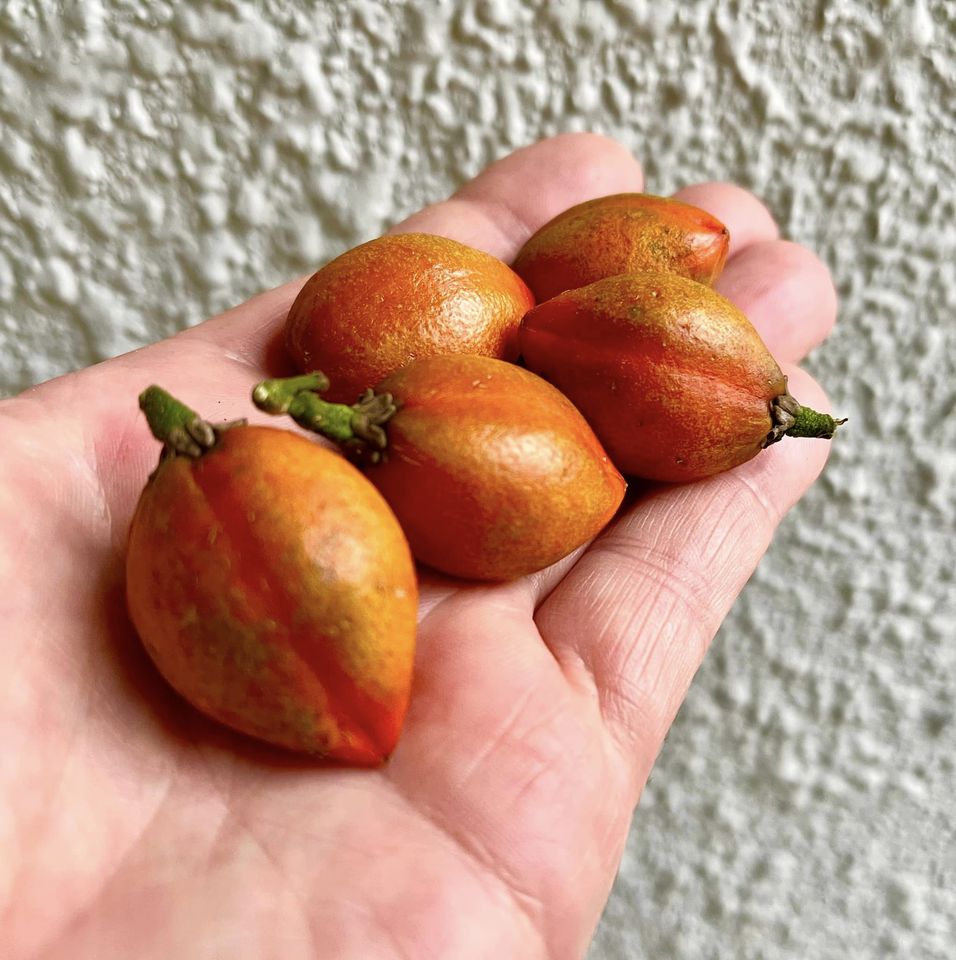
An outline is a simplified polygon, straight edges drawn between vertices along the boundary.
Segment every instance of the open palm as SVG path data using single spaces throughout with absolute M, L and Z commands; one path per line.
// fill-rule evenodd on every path
M 216 728 L 168 690 L 143 653 L 125 616 L 122 575 L 124 542 L 135 500 L 159 453 L 134 402 L 141 388 L 158 381 L 213 421 L 251 415 L 250 387 L 264 375 L 267 350 L 300 283 L 296 281 L 165 342 L 38 387 L 0 405 L 0 744 L 0 955 L 8 959 L 307 958 L 580 958 L 611 887 L 633 809 L 669 725 L 714 632 L 769 542 L 777 522 L 821 470 L 828 444 L 790 439 L 728 474 L 684 487 L 638 488 L 619 518 L 587 549 L 537 576 L 505 585 L 466 586 L 425 576 L 413 698 L 404 734 L 391 760 L 378 771 L 317 768 Z M 562 209 L 592 196 L 642 189 L 640 167 L 620 146 L 597 136 L 569 135 L 542 142 L 498 162 L 449 200 L 416 214 L 397 229 L 441 233 L 510 260 L 529 233 Z M 687 189 L 680 196 L 717 214 L 732 231 L 731 259 L 718 287 L 746 311 L 780 361 L 795 362 L 827 333 L 836 309 L 827 270 L 808 251 L 780 240 L 765 208 L 741 189 L 711 183 Z M 824 403 L 812 381 L 791 370 L 792 392 L 814 406 Z

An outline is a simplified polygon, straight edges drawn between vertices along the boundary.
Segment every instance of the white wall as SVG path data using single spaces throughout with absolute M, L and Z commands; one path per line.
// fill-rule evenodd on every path
M 789 519 L 721 634 L 668 741 L 635 822 L 621 874 L 591 953 L 593 960 L 940 958 L 956 951 L 956 837 L 954 833 L 956 654 L 954 539 L 956 532 L 956 14 L 947 0 L 735 0 L 388 2 L 281 3 L 9 2 L 0 5 L 0 395 L 156 339 L 322 262 L 449 190 L 507 149 L 560 129 L 593 129 L 617 135 L 644 159 L 654 193 L 700 179 L 736 179 L 764 196 L 789 236 L 816 249 L 832 267 L 842 296 L 841 329 L 810 363 L 850 423 L 839 437 L 823 482 Z

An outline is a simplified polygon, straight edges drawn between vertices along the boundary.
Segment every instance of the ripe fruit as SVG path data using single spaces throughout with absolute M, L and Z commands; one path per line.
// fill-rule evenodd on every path
M 563 212 L 539 229 L 524 245 L 514 263 L 514 269 L 526 282 L 540 303 L 566 290 L 584 286 L 608 277 L 648 270 L 660 270 L 678 274 L 711 285 L 723 269 L 729 246 L 729 233 L 721 222 L 703 210 L 676 200 L 644 194 L 619 194 L 600 198 L 577 205 Z
M 526 316 L 522 329 L 522 353 L 528 366 L 559 388 L 584 414 L 615 464 L 624 474 L 665 481 L 686 481 L 705 477 L 742 463 L 785 435 L 830 437 L 840 422 L 800 406 L 787 391 L 786 379 L 743 312 L 712 289 L 683 277 L 659 272 L 612 277 L 566 293 L 536 307 Z
M 523 281 L 504 263 L 490 255 L 444 237 L 418 233 L 383 236 L 348 251 L 323 267 L 308 280 L 293 304 L 286 323 L 286 343 L 293 361 L 303 373 L 322 368 L 332 382 L 330 399 L 351 402 L 361 391 L 416 358 L 449 353 L 475 353 L 513 361 L 518 357 L 517 333 L 522 315 L 535 303 Z
M 163 458 L 140 497 L 130 532 L 127 565 L 127 597 L 130 616 L 151 658 L 168 682 L 198 709 L 231 728 L 280 746 L 360 765 L 378 764 L 389 754 L 398 738 L 409 698 L 416 621 L 417 591 L 413 561 L 397 521 L 373 486 L 343 458 L 290 431 L 244 426 L 214 429 L 157 387 L 150 387 L 140 399 L 155 435 L 167 443 Z
M 313 392 L 327 381 L 320 375 L 261 383 L 253 393 L 256 404 L 272 413 L 289 412 L 299 423 L 373 456 L 366 473 L 396 512 L 417 559 L 446 573 L 470 579 L 504 580 L 522 576 L 554 563 L 597 534 L 613 515 L 623 498 L 625 484 L 576 408 L 549 384 L 520 367 L 486 357 L 456 355 L 421 359 L 391 375 L 353 408 L 326 403 Z

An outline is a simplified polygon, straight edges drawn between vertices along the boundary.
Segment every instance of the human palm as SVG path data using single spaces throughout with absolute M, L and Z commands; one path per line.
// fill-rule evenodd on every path
M 316 767 L 224 731 L 180 702 L 150 665 L 124 615 L 122 554 L 131 512 L 158 453 L 134 402 L 142 387 L 158 381 L 212 420 L 251 415 L 250 388 L 265 372 L 268 349 L 299 284 L 294 282 L 162 343 L 35 388 L 0 406 L 0 568 L 6 588 L 0 602 L 0 786 L 0 955 L 11 960 L 109 958 L 363 958 L 576 958 L 582 956 L 609 891 L 635 803 L 682 697 L 719 623 L 768 544 L 777 521 L 820 471 L 828 444 L 788 440 L 728 474 L 682 487 L 637 487 L 617 520 L 590 547 L 540 575 L 504 585 L 465 585 L 424 574 L 414 693 L 404 733 L 389 763 L 375 771 Z M 417 214 L 399 227 L 445 234 L 510 260 L 531 231 L 562 209 L 593 196 L 642 189 L 640 169 L 620 147 L 602 138 L 572 134 L 529 147 L 495 164 L 451 199 Z M 687 189 L 680 196 L 717 214 L 731 230 L 732 254 L 719 288 L 747 312 L 779 360 L 796 361 L 827 333 L 836 309 L 827 270 L 806 250 L 780 241 L 764 207 L 739 188 L 712 184 Z M 812 404 L 823 402 L 813 382 L 792 370 L 793 393 Z

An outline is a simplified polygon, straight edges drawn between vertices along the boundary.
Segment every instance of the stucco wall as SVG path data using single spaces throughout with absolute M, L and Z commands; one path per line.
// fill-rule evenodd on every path
M 810 363 L 849 422 L 820 485 L 789 519 L 720 635 L 663 752 L 635 822 L 620 876 L 593 947 L 592 959 L 943 958 L 956 954 L 956 723 L 956 586 L 953 573 L 956 526 L 956 12 L 946 0 L 797 0 L 384 2 L 299 3 L 8 2 L 0 8 L 0 395 L 156 339 L 315 265 L 447 191 L 506 150 L 558 130 L 589 129 L 615 134 L 643 158 L 655 193 L 709 177 L 738 180 L 764 197 L 789 236 L 819 251 L 834 272 L 842 297 L 841 328 Z

